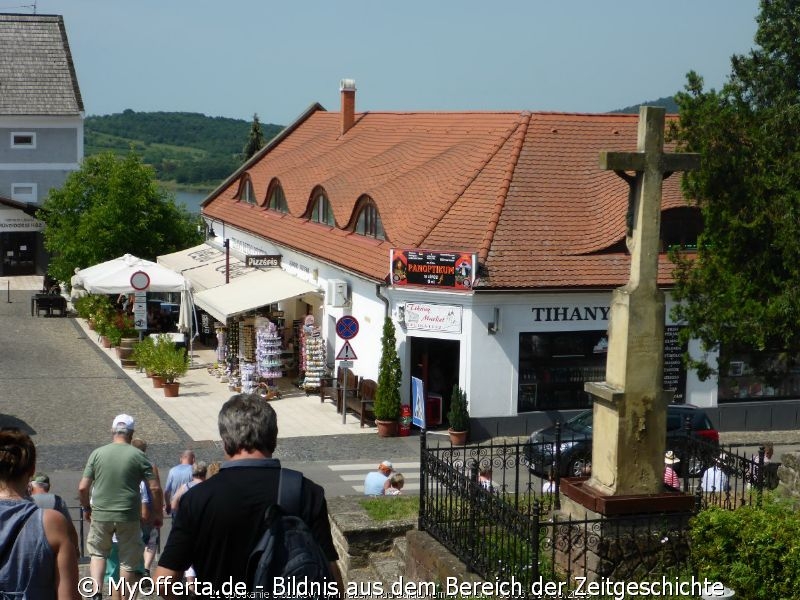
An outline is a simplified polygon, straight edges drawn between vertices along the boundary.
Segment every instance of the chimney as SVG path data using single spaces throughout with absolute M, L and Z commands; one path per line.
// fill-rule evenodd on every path
M 354 79 L 342 79 L 340 82 L 341 104 L 341 135 L 343 135 L 353 126 L 355 118 L 355 96 L 356 88 Z

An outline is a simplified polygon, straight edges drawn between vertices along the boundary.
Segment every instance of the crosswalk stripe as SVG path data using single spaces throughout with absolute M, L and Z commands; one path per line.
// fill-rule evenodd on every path
M 353 471 L 362 470 L 371 471 L 377 469 L 377 463 L 361 463 L 359 464 L 331 465 L 327 467 L 333 471 Z M 393 463 L 394 468 L 397 472 L 403 469 L 419 469 L 421 463 L 417 462 L 408 462 L 404 463 Z
M 339 477 L 345 481 L 363 481 L 365 477 L 365 474 L 343 474 Z M 403 474 L 406 482 L 410 479 L 419 479 L 420 475 L 419 472 L 405 472 L 404 470 Z
M 355 492 L 363 494 L 364 490 L 363 481 L 368 473 L 376 470 L 378 464 L 372 463 L 352 463 L 341 465 L 328 465 L 329 469 L 337 473 L 342 481 L 352 484 L 350 486 Z M 418 462 L 412 462 L 392 463 L 396 472 L 402 472 L 405 478 L 405 484 L 402 490 L 417 491 L 421 488 L 419 483 L 420 475 L 420 463 Z M 360 482 L 354 485 L 353 482 Z
M 420 487 L 419 483 L 407 483 L 403 486 L 402 491 L 405 494 L 407 491 L 411 490 L 415 491 L 419 491 Z M 356 491 L 363 494 L 364 490 L 364 486 L 360 485 L 356 486 L 355 485 L 351 487 Z

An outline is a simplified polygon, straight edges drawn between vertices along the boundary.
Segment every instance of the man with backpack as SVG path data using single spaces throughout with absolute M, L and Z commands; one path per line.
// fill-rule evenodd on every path
M 226 460 L 218 474 L 183 494 L 168 540 L 160 558 L 156 576 L 180 582 L 184 571 L 192 564 L 197 574 L 196 589 L 189 591 L 198 595 L 219 594 L 223 597 L 241 595 L 242 591 L 262 597 L 300 597 L 311 598 L 344 597 L 342 579 L 337 563 L 338 555 L 333 545 L 324 490 L 298 472 L 281 468 L 279 461 L 271 458 L 276 446 L 278 429 L 276 414 L 270 405 L 256 394 L 236 394 L 221 407 L 218 419 Z M 155 591 L 164 598 L 176 597 L 181 592 L 162 588 Z

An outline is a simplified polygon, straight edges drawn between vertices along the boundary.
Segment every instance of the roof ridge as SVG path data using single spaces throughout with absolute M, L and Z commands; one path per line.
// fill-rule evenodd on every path
M 487 228 L 478 251 L 478 263 L 485 263 L 502 213 L 514 173 L 520 157 L 528 127 L 532 117 L 532 112 L 526 115 L 522 114 L 523 118 L 515 129 L 516 137 L 511 159 L 504 175 L 503 182 L 497 196 L 492 214 L 487 224 Z
M 492 160 L 519 128 L 521 122 L 518 120 L 517 124 L 492 148 L 488 152 L 482 166 L 476 169 L 473 173 L 458 190 L 454 193 L 452 198 L 444 205 L 437 216 L 420 236 L 417 240 L 416 247 L 423 247 L 426 239 L 441 222 L 453 206 L 463 195 L 481 173 L 483 168 Z M 518 115 L 527 123 L 530 118 L 530 112 L 524 111 Z

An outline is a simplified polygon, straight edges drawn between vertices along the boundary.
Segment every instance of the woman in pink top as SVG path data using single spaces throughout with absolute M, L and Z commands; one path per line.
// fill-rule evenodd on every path
M 680 490 L 680 479 L 673 467 L 673 465 L 681 461 L 680 460 L 671 449 L 665 453 L 664 461 L 665 465 L 664 476 L 663 480 L 666 485 L 677 490 Z

